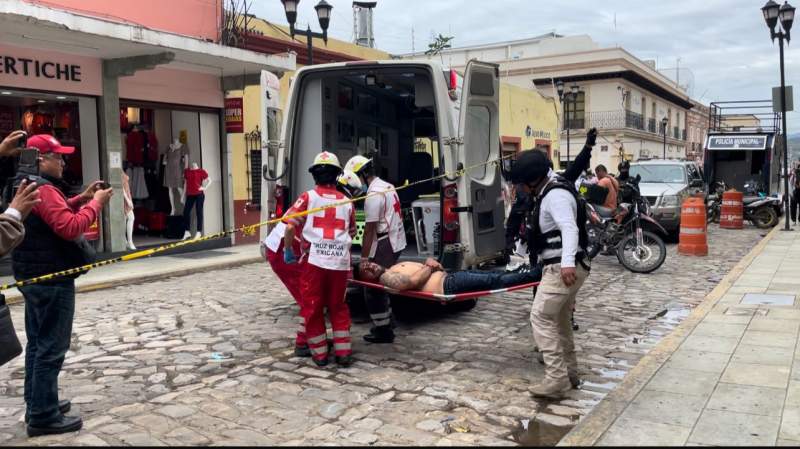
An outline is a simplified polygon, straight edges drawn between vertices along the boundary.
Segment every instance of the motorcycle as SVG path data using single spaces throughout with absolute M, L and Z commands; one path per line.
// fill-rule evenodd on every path
M 782 212 L 782 200 L 780 196 L 766 196 L 759 188 L 759 183 L 751 180 L 745 184 L 745 194 L 748 195 L 743 197 L 743 218 L 751 223 L 755 226 L 761 229 L 766 229 L 771 228 L 778 224 L 780 216 Z M 721 215 L 722 198 L 723 194 L 728 188 L 727 184 L 723 181 L 719 181 L 715 183 L 715 192 L 708 196 L 707 205 L 707 223 L 719 223 Z
M 621 197 L 631 201 L 621 203 L 617 213 L 624 214 L 621 223 L 617 223 L 612 210 L 596 206 L 589 202 L 586 203 L 587 213 L 587 229 L 589 244 L 587 250 L 589 259 L 593 258 L 604 248 L 615 253 L 621 264 L 632 273 L 649 273 L 656 270 L 664 263 L 667 252 L 663 239 L 658 235 L 642 228 L 644 222 L 666 236 L 666 230 L 650 216 L 650 206 L 647 200 L 641 196 L 637 185 L 642 177 L 638 176 L 620 186 Z
M 708 195 L 706 205 L 707 219 L 707 223 L 719 223 L 721 215 L 722 196 L 727 189 L 727 184 L 723 181 L 718 181 L 714 183 L 714 191 Z

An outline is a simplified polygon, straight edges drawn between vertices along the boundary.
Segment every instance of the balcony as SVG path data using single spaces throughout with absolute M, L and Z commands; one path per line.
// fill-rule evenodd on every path
M 579 130 L 585 128 L 585 117 L 580 117 L 578 118 L 573 118 L 565 119 L 563 129 L 566 130 L 569 128 L 571 130 Z
M 647 121 L 647 131 L 651 133 L 656 133 L 656 120 L 653 118 L 649 118 Z
M 687 139 L 687 130 L 685 129 L 683 130 L 682 131 L 682 140 L 686 141 Z
M 636 113 L 629 111 L 603 111 L 601 112 L 592 112 L 587 115 L 587 128 L 594 127 L 600 129 L 626 129 L 645 130 L 645 121 L 641 114 Z M 574 129 L 577 126 L 569 126 Z
M 680 139 L 681 135 L 677 126 L 676 125 L 673 129 L 672 137 L 675 139 Z

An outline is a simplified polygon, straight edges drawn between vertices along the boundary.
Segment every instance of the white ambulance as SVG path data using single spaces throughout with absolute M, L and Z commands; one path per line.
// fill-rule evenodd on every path
M 300 69 L 293 78 L 279 138 L 277 131 L 280 114 L 276 105 L 267 106 L 263 128 L 267 130 L 263 161 L 262 216 L 264 220 L 282 215 L 297 195 L 313 186 L 313 180 L 307 170 L 316 154 L 323 150 L 334 152 L 343 163 L 356 154 L 374 157 L 379 177 L 397 186 L 456 172 L 462 168 L 474 167 L 461 176 L 450 176 L 397 191 L 404 209 L 408 210 L 406 224 L 409 244 L 402 258 L 419 260 L 433 254 L 449 269 L 473 268 L 500 257 L 504 247 L 504 205 L 500 164 L 483 162 L 498 160 L 500 153 L 499 120 L 499 78 L 497 65 L 475 61 L 468 63 L 463 77 L 431 61 L 363 61 L 310 66 Z

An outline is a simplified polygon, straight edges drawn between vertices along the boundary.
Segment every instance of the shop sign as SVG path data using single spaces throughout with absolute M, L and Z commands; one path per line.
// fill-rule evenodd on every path
M 738 150 L 742 151 L 765 150 L 768 142 L 768 135 L 713 135 L 708 137 L 706 148 L 709 150 Z
M 239 97 L 235 98 L 225 98 L 225 129 L 227 133 L 241 133 L 244 131 L 243 116 L 243 98 Z
M 37 50 L 4 45 L 0 45 L 0 86 L 73 93 L 95 95 L 101 95 L 101 64 L 100 59 L 58 53 L 45 50 Z
M 526 137 L 533 138 L 546 139 L 551 140 L 551 134 L 549 131 L 537 130 L 533 129 L 531 126 L 527 126 L 525 132 Z

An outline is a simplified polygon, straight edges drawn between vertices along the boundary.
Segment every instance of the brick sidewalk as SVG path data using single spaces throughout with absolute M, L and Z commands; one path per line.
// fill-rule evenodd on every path
M 744 259 L 683 325 L 657 347 L 628 376 L 616 391 L 610 395 L 577 427 L 561 441 L 560 445 L 800 445 L 800 349 L 797 344 L 800 325 L 800 258 L 791 256 L 800 253 L 800 232 L 782 232 L 776 229 Z

